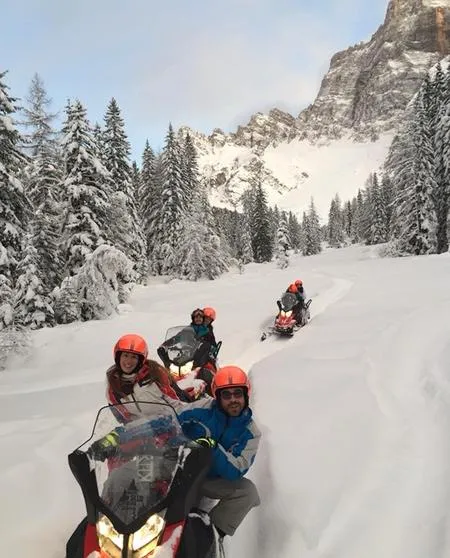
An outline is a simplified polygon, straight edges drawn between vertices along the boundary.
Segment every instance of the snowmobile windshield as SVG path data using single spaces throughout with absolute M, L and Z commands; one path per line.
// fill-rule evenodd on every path
M 172 407 L 164 404 L 142 403 L 141 407 L 147 406 L 145 417 L 123 423 L 118 420 L 110 407 L 104 407 L 99 411 L 91 439 L 79 448 L 88 455 L 91 468 L 94 472 L 100 502 L 104 512 L 113 522 L 118 519 L 122 525 L 130 526 L 148 516 L 148 512 L 158 506 L 168 496 L 175 474 L 182 468 L 188 454 L 195 450 L 196 444 L 185 437 Z M 121 415 L 126 416 L 127 404 L 122 404 L 120 411 Z
M 168 357 L 171 363 L 177 366 L 183 366 L 194 359 L 194 355 L 202 343 L 202 341 L 197 338 L 194 329 L 189 326 L 178 326 L 167 329 L 166 338 L 162 346 L 166 349 Z
M 297 303 L 297 297 L 292 293 L 286 292 L 282 295 L 281 300 L 281 306 L 284 311 L 289 311 L 293 309 L 293 308 Z

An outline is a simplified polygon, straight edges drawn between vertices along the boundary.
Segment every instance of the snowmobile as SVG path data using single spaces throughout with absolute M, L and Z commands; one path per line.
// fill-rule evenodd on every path
M 220 341 L 214 348 L 197 337 L 192 327 L 188 326 L 178 326 L 167 329 L 164 343 L 159 347 L 157 352 L 164 364 L 169 370 L 176 383 L 187 395 L 189 400 L 195 400 L 205 392 L 211 395 L 211 384 L 213 377 L 217 370 L 217 358 L 222 342 Z
M 138 404 L 142 415 L 124 424 L 118 422 L 109 406 L 100 409 L 90 438 L 68 456 L 69 466 L 82 491 L 86 508 L 86 516 L 74 531 L 66 545 L 66 558 L 213 558 L 223 555 L 223 550 L 207 513 L 196 508 L 199 503 L 199 489 L 210 467 L 213 451 L 185 437 L 173 408 L 166 404 L 138 402 L 125 404 L 133 415 Z
M 279 311 L 275 319 L 274 325 L 266 332 L 262 332 L 261 341 L 265 340 L 268 334 L 276 334 L 283 336 L 292 337 L 296 331 L 308 323 L 310 316 L 309 307 L 312 301 L 309 299 L 300 310 L 300 318 L 298 321 L 295 311 L 295 306 L 299 303 L 294 293 L 286 292 L 282 295 L 281 300 L 277 300 Z

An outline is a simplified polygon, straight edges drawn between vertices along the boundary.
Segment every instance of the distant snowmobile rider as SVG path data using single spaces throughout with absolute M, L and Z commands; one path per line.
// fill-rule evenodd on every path
M 293 312 L 297 323 L 301 323 L 302 315 L 302 311 L 304 307 L 305 300 L 303 294 L 303 288 L 301 285 L 302 293 L 299 292 L 299 289 L 295 283 L 292 283 L 285 292 L 293 294 L 296 296 L 297 302 L 293 308 Z

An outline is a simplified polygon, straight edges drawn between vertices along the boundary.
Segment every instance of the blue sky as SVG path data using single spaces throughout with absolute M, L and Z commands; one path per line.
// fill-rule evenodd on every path
M 108 102 L 113 95 L 121 108 L 135 157 L 140 157 L 146 138 L 157 149 L 162 146 L 169 121 L 176 126 L 185 125 L 206 133 L 217 127 L 231 132 L 257 111 L 266 111 L 275 106 L 295 114 L 314 100 L 332 54 L 362 40 L 367 40 L 383 21 L 388 1 L 384 0 L 169 0 L 163 2 L 149 0 L 9 0 L 2 8 L 2 32 L 0 36 L 1 70 L 9 70 L 6 80 L 14 97 L 25 98 L 34 72 L 40 73 L 56 110 L 62 109 L 67 99 L 78 97 L 86 106 L 91 120 L 101 122 Z

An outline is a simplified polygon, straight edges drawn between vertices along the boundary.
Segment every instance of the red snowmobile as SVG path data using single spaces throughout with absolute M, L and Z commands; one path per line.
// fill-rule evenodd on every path
M 213 451 L 185 438 L 172 406 L 138 402 L 142 416 L 125 424 L 119 423 L 109 407 L 103 407 L 98 413 L 91 437 L 68 456 L 69 466 L 81 488 L 86 506 L 86 516 L 77 527 L 66 545 L 66 558 L 208 558 L 221 555 L 222 549 L 207 513 L 196 508 L 199 503 L 199 488 L 209 470 Z M 128 403 L 130 414 L 136 410 L 136 403 Z
M 158 348 L 157 352 L 164 364 L 169 370 L 178 387 L 185 392 L 189 400 L 195 400 L 205 392 L 211 395 L 211 382 L 217 370 L 217 357 L 222 343 L 221 341 L 214 347 L 209 343 L 197 337 L 192 327 L 188 326 L 178 326 L 167 329 L 165 342 Z
M 310 316 L 309 307 L 311 303 L 311 299 L 304 304 L 300 304 L 295 294 L 289 292 L 285 292 L 277 303 L 279 311 L 275 319 L 274 325 L 266 332 L 262 332 L 261 341 L 265 340 L 268 334 L 276 334 L 283 336 L 292 337 L 297 330 L 308 323 Z

